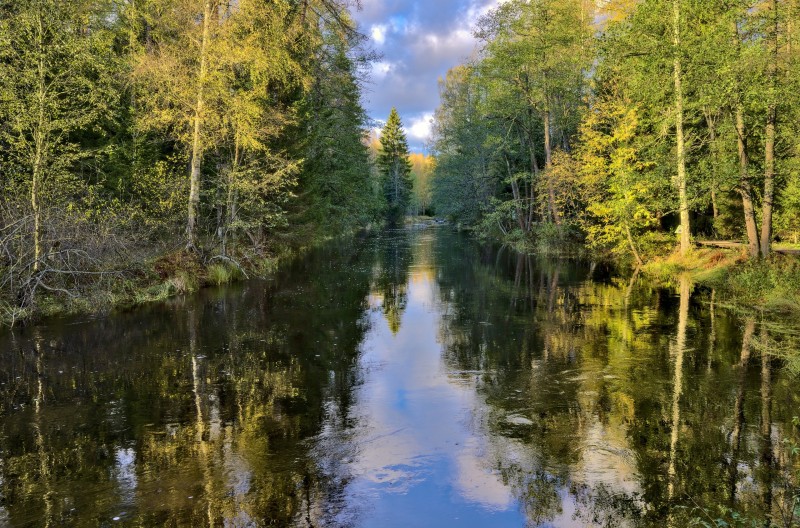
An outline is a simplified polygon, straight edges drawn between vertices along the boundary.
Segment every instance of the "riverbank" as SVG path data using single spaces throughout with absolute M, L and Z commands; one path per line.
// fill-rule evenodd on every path
M 313 248 L 330 241 L 331 237 L 317 239 L 307 245 L 287 244 L 276 244 L 267 252 L 259 254 L 250 253 L 245 257 L 232 250 L 231 256 L 193 252 L 181 249 L 138 261 L 121 263 L 93 273 L 94 280 L 82 283 L 75 291 L 63 289 L 46 289 L 39 293 L 34 304 L 23 308 L 16 306 L 11 299 L 0 299 L 0 327 L 34 323 L 50 318 L 86 314 L 102 314 L 117 310 L 125 310 L 149 303 L 163 301 L 175 296 L 193 293 L 203 288 L 227 284 L 254 278 L 268 278 L 285 261 L 299 256 Z
M 98 273 L 98 278 L 90 284 L 82 284 L 78 293 L 67 290 L 47 291 L 38 295 L 33 305 L 21 308 L 6 300 L 0 304 L 0 326 L 12 326 L 36 322 L 53 317 L 95 313 L 104 313 L 117 309 L 127 309 L 151 302 L 162 301 L 177 295 L 192 293 L 204 287 L 229 283 L 253 276 L 265 276 L 278 265 L 279 260 L 295 253 L 290 251 L 274 256 L 263 256 L 245 268 L 234 259 L 220 256 L 204 259 L 202 255 L 181 250 L 140 262 L 128 263 L 124 270 L 106 270 Z
M 739 249 L 709 248 L 703 247 L 694 250 L 684 258 L 676 253 L 650 261 L 642 267 L 643 274 L 666 284 L 674 282 L 677 277 L 686 274 L 697 284 L 716 291 L 719 301 L 737 308 L 774 313 L 795 314 L 800 315 L 800 257 L 789 254 L 774 254 L 768 259 L 751 260 Z

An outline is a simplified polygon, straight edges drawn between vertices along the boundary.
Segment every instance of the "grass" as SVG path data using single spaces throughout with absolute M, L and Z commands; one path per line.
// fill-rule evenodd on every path
M 642 272 L 664 284 L 673 284 L 679 275 L 688 274 L 695 283 L 717 290 L 722 302 L 744 308 L 776 313 L 793 313 L 800 314 L 800 256 L 775 254 L 766 260 L 760 259 L 752 260 L 739 250 L 704 248 L 692 251 L 685 258 L 676 253 L 661 259 L 657 259 L 645 265 Z

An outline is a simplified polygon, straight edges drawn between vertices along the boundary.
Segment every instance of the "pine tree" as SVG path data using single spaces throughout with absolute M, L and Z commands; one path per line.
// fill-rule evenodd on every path
M 391 108 L 390 114 L 381 134 L 381 149 L 377 162 L 384 180 L 384 192 L 386 199 L 389 222 L 395 222 L 403 215 L 409 203 L 412 188 L 411 169 L 411 164 L 409 160 L 409 151 L 406 137 L 402 127 L 402 122 L 395 108 Z

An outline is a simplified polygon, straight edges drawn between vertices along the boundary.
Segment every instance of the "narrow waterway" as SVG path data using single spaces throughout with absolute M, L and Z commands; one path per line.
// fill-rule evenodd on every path
M 781 360 L 766 353 L 783 337 L 757 318 L 735 316 L 715 304 L 710 292 L 696 292 L 684 281 L 667 290 L 652 287 L 640 278 L 618 278 L 590 263 L 539 259 L 481 245 L 444 227 L 393 232 L 318 249 L 284 266 L 272 280 L 250 282 L 109 316 L 65 320 L 0 334 L 0 526 L 185 526 L 460 527 L 687 526 L 693 518 L 713 519 L 721 505 L 758 519 L 792 509 L 798 462 L 789 455 L 786 442 L 799 440 L 792 418 L 800 413 L 800 386 Z

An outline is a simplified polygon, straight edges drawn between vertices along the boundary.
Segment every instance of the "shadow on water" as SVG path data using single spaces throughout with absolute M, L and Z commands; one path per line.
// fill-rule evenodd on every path
M 769 350 L 796 347 L 796 336 L 755 317 L 741 319 L 716 305 L 713 293 L 695 293 L 685 279 L 672 292 L 651 287 L 639 276 L 620 278 L 591 263 L 546 260 L 481 246 L 444 228 L 400 230 L 319 249 L 283 267 L 271 281 L 251 282 L 91 321 L 63 321 L 0 335 L 0 526 L 174 525 L 179 526 L 686 526 L 697 516 L 712 522 L 722 506 L 787 527 L 797 491 L 797 461 L 786 443 L 799 441 L 792 417 L 800 413 L 798 381 Z

